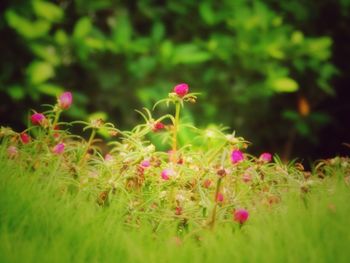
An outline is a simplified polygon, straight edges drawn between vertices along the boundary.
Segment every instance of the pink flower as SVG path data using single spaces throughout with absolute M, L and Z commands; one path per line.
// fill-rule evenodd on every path
M 17 157 L 18 155 L 18 151 L 17 147 L 13 146 L 9 146 L 7 149 L 7 151 L 9 158 L 11 158 L 12 159 Z
M 189 89 L 189 88 L 188 84 L 184 83 L 182 83 L 177 85 L 176 85 L 173 90 L 178 96 L 182 98 L 183 97 L 188 93 Z
M 239 163 L 240 162 L 244 160 L 244 156 L 242 152 L 239 150 L 233 150 L 231 154 L 231 160 L 233 164 Z
M 58 155 L 63 153 L 65 148 L 65 144 L 64 143 L 61 143 L 57 144 L 55 147 L 54 145 L 53 152 L 53 153 Z
M 31 117 L 31 121 L 33 125 L 42 125 L 46 119 L 45 116 L 41 113 L 34 113 Z
M 27 144 L 31 141 L 31 137 L 26 133 L 21 133 L 20 136 L 20 138 L 23 144 Z
M 264 161 L 262 162 L 267 163 L 271 161 L 272 159 L 272 155 L 270 153 L 266 152 L 264 153 L 262 153 L 259 158 L 259 160 Z
M 142 166 L 140 167 L 146 168 L 150 166 L 150 164 L 151 164 L 149 160 L 143 160 L 140 165 Z
M 219 192 L 216 197 L 216 201 L 219 203 L 222 203 L 224 201 L 224 197 L 222 193 Z
M 71 105 L 73 100 L 72 95 L 72 93 L 70 92 L 64 92 L 63 94 L 59 96 L 58 100 L 58 104 L 61 109 L 66 109 L 70 108 Z
M 249 214 L 247 210 L 243 209 L 239 209 L 234 211 L 234 221 L 239 222 L 241 224 L 245 223 L 249 217 Z
M 162 130 L 166 127 L 165 126 L 162 122 L 156 122 L 154 123 L 153 124 L 152 131 L 155 132 L 157 132 Z
M 163 170 L 161 174 L 162 179 L 165 180 L 169 180 L 171 176 L 174 176 L 175 175 L 175 171 L 173 169 L 167 168 Z

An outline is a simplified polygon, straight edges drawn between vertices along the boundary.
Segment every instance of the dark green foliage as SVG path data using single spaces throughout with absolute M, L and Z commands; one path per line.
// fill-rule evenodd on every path
M 312 111 L 303 117 L 294 102 L 300 97 L 305 97 L 311 106 L 334 92 L 330 80 L 338 70 L 330 63 L 332 40 L 329 36 L 307 36 L 298 26 L 288 23 L 282 13 L 272 9 L 274 5 L 263 1 L 227 0 L 218 2 L 210 0 L 202 1 L 189 0 L 156 2 L 147 0 L 135 1 L 90 0 L 60 1 L 49 1 L 31 0 L 27 1 L 12 1 L 7 4 L 1 23 L 2 44 L 6 50 L 1 63 L 0 93 L 8 95 L 5 105 L 10 109 L 16 104 L 41 102 L 42 96 L 55 96 L 65 90 L 73 90 L 76 103 L 70 112 L 71 118 L 88 118 L 88 112 L 99 110 L 108 113 L 110 119 L 124 127 L 133 125 L 138 117 L 132 110 L 143 105 L 150 107 L 158 98 L 167 94 L 174 83 L 187 82 L 194 91 L 202 93 L 205 101 L 190 114 L 200 116 L 199 123 L 205 125 L 212 122 L 220 122 L 238 131 L 249 139 L 268 148 L 281 151 L 282 142 L 288 140 L 288 133 L 295 126 L 295 133 L 311 140 L 313 133 L 327 121 L 327 115 Z M 300 6 L 297 11 L 308 14 L 313 10 Z M 258 135 L 256 131 L 266 124 L 267 128 Z M 13 122 L 17 114 L 6 121 Z M 27 115 L 23 115 L 21 121 L 25 122 Z M 286 9 L 282 4 L 281 11 Z

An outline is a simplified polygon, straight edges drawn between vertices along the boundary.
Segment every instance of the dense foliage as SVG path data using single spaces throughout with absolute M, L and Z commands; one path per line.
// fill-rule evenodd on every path
M 331 37 L 306 35 L 299 27 L 288 22 L 282 13 L 274 10 L 276 6 L 272 1 L 260 1 L 230 0 L 218 2 L 209 0 L 199 2 L 192 0 L 154 2 L 146 0 L 138 1 L 85 0 L 57 1 L 29 0 L 31 1 L 8 1 L 1 23 L 1 33 L 6 42 L 0 43 L 6 50 L 0 63 L 1 73 L 1 92 L 10 98 L 5 103 L 8 122 L 19 121 L 17 116 L 22 116 L 22 122 L 27 122 L 27 115 L 22 115 L 24 111 L 23 102 L 30 105 L 46 96 L 56 96 L 65 89 L 74 90 L 76 103 L 69 114 L 71 118 L 88 118 L 88 112 L 99 111 L 122 127 L 130 127 L 138 121 L 137 116 L 130 108 L 139 108 L 141 104 L 151 106 L 161 94 L 167 95 L 170 84 L 185 81 L 202 92 L 206 101 L 187 115 L 190 121 L 194 115 L 198 124 L 222 123 L 244 134 L 258 145 L 281 151 L 286 141 L 287 154 L 295 136 L 302 136 L 316 142 L 318 137 L 312 133 L 330 120 L 326 113 L 313 110 L 313 106 L 334 92 L 330 82 L 337 70 L 330 61 L 332 41 Z M 279 10 L 285 12 L 298 11 L 287 5 L 280 5 Z M 305 13 L 313 12 L 305 6 Z

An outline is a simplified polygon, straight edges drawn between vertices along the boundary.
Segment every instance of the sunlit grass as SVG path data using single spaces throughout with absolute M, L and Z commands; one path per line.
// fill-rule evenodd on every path
M 300 193 L 295 191 L 286 192 L 282 197 L 282 202 L 273 206 L 259 206 L 251 212 L 250 221 L 241 228 L 236 224 L 229 222 L 217 225 L 214 230 L 193 228 L 189 225 L 189 231 L 178 232 L 179 226 L 173 222 L 164 222 L 155 233 L 147 222 L 140 223 L 141 227 L 128 226 L 125 222 L 122 200 L 115 200 L 106 207 L 102 207 L 91 201 L 90 195 L 86 192 L 71 193 L 62 191 L 61 185 L 65 183 L 64 174 L 57 171 L 47 172 L 51 169 L 40 169 L 34 172 L 22 171 L 14 162 L 1 160 L 0 203 L 0 262 L 185 262 L 347 262 L 350 253 L 348 247 L 350 240 L 350 232 L 348 225 L 350 214 L 349 200 L 350 196 L 349 188 L 336 177 L 329 177 L 307 194 L 304 201 L 300 198 Z

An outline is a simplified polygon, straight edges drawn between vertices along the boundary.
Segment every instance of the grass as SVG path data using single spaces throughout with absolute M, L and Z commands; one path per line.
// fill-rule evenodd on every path
M 188 231 L 178 231 L 179 225 L 171 221 L 163 223 L 155 234 L 148 222 L 141 222 L 139 228 L 126 223 L 123 205 L 123 200 L 116 199 L 107 206 L 102 207 L 91 201 L 91 195 L 86 191 L 71 192 L 62 191 L 62 185 L 67 183 L 65 175 L 51 166 L 32 171 L 22 168 L 13 161 L 2 158 L 0 162 L 1 167 L 0 194 L 0 262 L 214 262 L 348 262 L 350 238 L 349 222 L 350 214 L 350 194 L 348 186 L 344 183 L 342 171 L 332 176 L 327 176 L 301 199 L 299 191 L 289 191 L 284 193 L 281 202 L 272 206 L 258 206 L 251 212 L 249 221 L 241 227 L 231 221 L 216 226 L 214 230 L 202 229 L 192 233 L 191 224 Z M 329 170 L 333 173 L 338 171 Z

